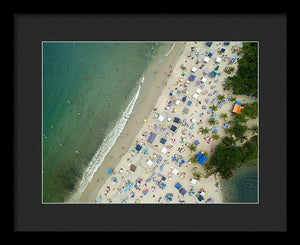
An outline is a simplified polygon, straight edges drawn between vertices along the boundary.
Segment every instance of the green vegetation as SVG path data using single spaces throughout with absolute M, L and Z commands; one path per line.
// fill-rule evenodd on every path
M 199 181 L 200 180 L 202 176 L 200 172 L 196 173 L 198 172 L 194 172 L 193 175 L 194 179 L 195 179 Z
M 258 58 L 257 53 L 257 43 L 245 42 L 243 45 L 241 52 L 244 55 L 238 61 L 238 69 L 235 76 L 229 77 L 226 83 L 226 88 L 233 88 L 233 94 L 243 94 L 255 96 L 257 97 L 258 78 L 257 75 L 257 62 Z
M 189 146 L 187 147 L 189 148 L 191 152 L 196 152 L 196 145 L 192 144 Z
M 221 144 L 216 146 L 215 151 L 210 160 L 205 166 L 206 170 L 212 174 L 219 173 L 222 178 L 226 179 L 230 178 L 233 174 L 232 170 L 238 169 L 242 165 L 249 162 L 251 160 L 257 158 L 258 145 L 257 144 L 257 136 L 253 136 L 250 140 L 243 144 L 242 146 L 238 147 L 234 145 L 235 141 L 233 138 L 226 136 Z
M 256 101 L 250 104 L 247 103 L 243 106 L 246 107 L 242 110 L 243 114 L 244 114 L 248 117 L 252 119 L 255 119 L 258 115 L 258 102 Z
M 209 129 L 207 128 L 203 128 L 199 131 L 201 131 L 201 133 L 205 135 L 209 133 Z

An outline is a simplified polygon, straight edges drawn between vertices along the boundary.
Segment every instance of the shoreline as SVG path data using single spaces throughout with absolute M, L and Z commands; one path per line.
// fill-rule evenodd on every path
M 160 56 L 156 57 L 156 61 L 161 58 L 157 64 L 154 61 L 153 66 L 147 68 L 145 74 L 145 83 L 131 115 L 122 133 L 95 174 L 92 180 L 79 199 L 78 203 L 162 203 L 161 199 L 168 193 L 174 193 L 173 203 L 206 203 L 210 202 L 219 203 L 224 203 L 223 193 L 220 184 L 221 176 L 205 176 L 205 168 L 199 164 L 193 164 L 188 160 L 194 155 L 187 147 L 187 143 L 191 144 L 197 139 L 201 143 L 197 148 L 196 152 L 204 151 L 208 153 L 208 162 L 212 154 L 213 149 L 225 135 L 225 130 L 219 129 L 220 140 L 207 139 L 197 131 L 205 126 L 213 130 L 207 121 L 212 115 L 206 108 L 212 105 L 205 100 L 211 99 L 221 90 L 225 96 L 233 96 L 243 103 L 251 103 L 250 97 L 243 95 L 233 95 L 231 90 L 223 91 L 222 83 L 229 76 L 225 73 L 218 76 L 214 79 L 209 78 L 198 98 L 194 96 L 201 83 L 195 82 L 205 76 L 203 69 L 207 68 L 212 71 L 217 64 L 212 60 L 207 63 L 200 61 L 189 55 L 193 46 L 199 48 L 199 57 L 206 57 L 209 51 L 219 49 L 222 42 L 215 42 L 211 48 L 206 47 L 204 42 L 185 42 L 181 50 L 176 46 L 165 59 Z M 160 169 L 162 174 L 169 177 L 165 182 L 167 184 L 166 191 L 156 187 L 157 181 L 161 182 L 162 175 L 154 171 L 158 164 L 165 165 L 166 170 Z M 232 111 L 234 102 L 229 101 L 217 110 L 218 117 L 223 113 L 229 113 L 227 121 L 234 117 Z M 233 48 L 226 48 L 226 52 L 222 55 L 223 61 L 219 63 L 221 72 L 228 64 L 229 57 L 233 55 Z M 176 182 L 180 183 L 189 194 L 181 197 L 174 186 Z M 199 68 L 194 74 L 198 78 L 193 82 L 186 84 L 187 77 L 192 74 L 192 67 Z M 158 137 L 154 140 L 153 144 L 145 141 L 150 132 L 154 132 L 154 128 Z M 200 202 L 196 199 L 195 191 L 205 193 L 204 201 Z M 179 165 L 171 158 L 176 155 L 185 160 L 185 164 Z M 194 178 L 192 169 L 203 176 L 194 183 L 190 181 Z M 165 145 L 158 140 L 162 137 L 166 137 L 163 132 L 171 133 Z M 134 150 L 138 143 L 145 147 L 140 153 Z M 177 117 L 186 122 L 177 124 L 171 120 Z M 149 159 L 158 163 L 151 167 L 146 164 Z M 169 131 L 173 123 L 179 128 L 173 132 Z M 154 193 L 148 194 L 150 187 L 146 184 L 150 182 Z M 186 77 L 184 77 L 181 65 L 186 67 Z M 126 186 L 135 184 L 128 193 Z M 180 102 L 183 95 L 187 97 L 186 102 Z M 164 118 L 160 123 L 156 115 L 160 115 Z M 147 155 L 142 153 L 147 147 L 150 151 Z M 167 152 L 162 155 L 162 148 L 168 148 Z M 220 128 L 225 120 L 217 118 L 220 122 Z M 113 173 L 108 175 L 108 169 L 113 169 Z M 136 167 L 135 171 L 130 169 L 132 164 Z M 140 184 L 145 188 L 142 192 L 139 188 Z M 257 120 L 248 120 L 250 125 Z M 161 155 L 165 164 L 160 163 Z M 172 175 L 174 169 L 180 170 Z M 171 67 L 173 73 L 168 76 Z M 180 148 L 185 151 L 178 154 Z M 212 59 L 214 59 L 221 54 L 216 54 Z M 236 67 L 236 62 L 230 66 Z M 171 106 L 166 104 L 171 100 Z M 204 111 L 205 115 L 198 115 Z M 156 126 L 160 126 L 157 132 Z M 145 183 L 137 184 L 145 181 Z
M 153 58 L 153 59 L 144 72 L 144 81 L 140 93 L 133 110 L 122 132 L 113 146 L 106 156 L 104 160 L 94 174 L 94 176 L 80 196 L 79 200 L 74 202 L 84 203 L 87 202 L 89 203 L 95 200 L 99 190 L 110 176 L 107 173 L 109 169 L 115 169 L 119 163 L 123 155 L 128 152 L 138 132 L 144 123 L 143 119 L 148 118 L 163 90 L 160 88 L 167 84 L 168 74 L 171 64 L 173 68 L 183 54 L 183 50 L 186 44 L 181 43 L 176 43 L 175 47 L 168 51 L 167 55 L 162 56 L 162 54 Z M 160 83 L 164 80 L 164 84 Z M 181 55 L 179 55 L 180 51 Z

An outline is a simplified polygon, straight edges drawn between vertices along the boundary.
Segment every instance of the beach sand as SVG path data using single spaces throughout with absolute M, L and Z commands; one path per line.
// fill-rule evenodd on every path
M 243 103 L 252 103 L 251 97 L 243 95 L 233 95 L 231 90 L 223 91 L 222 83 L 228 75 L 223 70 L 228 64 L 229 60 L 238 54 L 232 52 L 232 47 L 238 43 L 232 41 L 228 47 L 221 42 L 213 42 L 212 47 L 207 47 L 204 42 L 182 42 L 176 44 L 173 50 L 165 57 L 155 62 L 158 64 L 145 72 L 145 84 L 150 84 L 148 87 L 144 86 L 139 98 L 126 126 L 115 144 L 103 162 L 82 194 L 78 202 L 83 203 L 165 203 L 174 204 L 182 202 L 186 203 L 222 203 L 223 199 L 219 176 L 205 176 L 205 171 L 203 165 L 190 163 L 189 160 L 195 153 L 191 153 L 186 143 L 192 144 L 195 140 L 199 140 L 196 153 L 201 151 L 208 153 L 208 162 L 211 156 L 213 147 L 221 142 L 221 138 L 225 136 L 225 131 L 222 127 L 225 121 L 219 117 L 221 113 L 227 113 L 227 122 L 233 119 L 232 110 L 234 103 L 229 100 L 215 112 L 217 115 L 219 140 L 204 140 L 206 136 L 212 137 L 215 126 L 209 126 L 207 120 L 213 113 L 208 114 L 209 107 L 213 104 L 204 100 L 217 97 L 217 90 L 226 96 L 230 95 Z M 224 73 L 213 78 L 203 74 L 204 69 L 208 68 L 211 72 L 218 64 L 219 66 L 218 72 Z M 208 78 L 197 99 L 193 97 L 197 88 L 201 87 L 195 83 L 203 77 Z M 187 192 L 183 197 L 174 186 L 178 181 Z M 212 129 L 209 134 L 204 136 L 197 131 L 204 126 Z M 215 51 L 208 63 L 204 63 L 203 59 L 211 49 Z M 202 178 L 192 184 L 193 172 L 201 173 Z M 152 131 L 157 136 L 151 145 L 147 140 Z M 184 159 L 185 162 L 181 165 L 172 160 L 175 153 L 178 159 Z M 175 117 L 181 118 L 181 122 L 186 118 L 186 124 L 172 122 Z M 197 55 L 187 56 L 191 51 L 191 47 L 196 47 Z M 187 79 L 192 73 L 197 79 L 186 84 Z M 249 127 L 257 123 L 257 119 L 247 121 Z M 200 202 L 195 196 L 202 192 L 204 199 Z M 138 143 L 144 147 L 138 152 L 134 151 Z M 172 194 L 172 201 L 167 203 L 166 194 Z M 172 125 L 177 127 L 176 133 L 169 130 Z M 146 164 L 150 157 L 154 163 L 150 166 Z M 185 65 L 186 74 L 182 76 L 183 70 L 180 65 Z M 225 52 L 221 54 L 216 51 L 225 47 Z M 223 58 L 219 64 L 215 63 L 217 57 Z M 165 144 L 160 143 L 161 137 L 167 140 Z M 187 114 L 182 113 L 184 108 L 190 109 Z M 136 167 L 135 171 L 130 170 L 131 164 Z M 192 66 L 197 68 L 196 72 L 191 72 Z M 159 115 L 165 118 L 161 121 L 157 120 Z M 187 96 L 186 102 L 181 101 L 183 96 Z M 158 186 L 162 183 L 166 184 L 163 189 Z M 167 150 L 166 154 L 161 152 L 163 147 Z M 192 106 L 187 105 L 187 101 L 192 101 Z M 246 137 L 252 137 L 250 130 Z M 109 169 L 113 170 L 112 174 L 108 174 Z M 146 83 L 146 79 L 151 79 L 150 83 Z M 172 103 L 168 108 L 168 103 L 171 99 Z M 237 63 L 230 65 L 237 68 Z M 180 101 L 179 105 L 175 104 L 176 100 Z M 147 147 L 148 154 L 143 153 Z M 174 169 L 179 170 L 175 176 Z M 184 150 L 180 154 L 179 147 Z M 198 58 L 202 59 L 196 64 Z M 174 96 L 169 96 L 171 91 Z M 208 106 L 204 110 L 202 106 Z M 165 137 L 168 132 L 169 138 Z M 181 139 L 185 138 L 184 144 Z M 182 77 L 182 82 L 178 81 Z M 202 118 L 199 113 L 203 113 Z M 165 180 L 160 179 L 164 176 Z M 203 94 L 206 89 L 207 93 Z M 130 183 L 131 187 L 127 188 Z M 198 69 L 203 65 L 202 69 Z

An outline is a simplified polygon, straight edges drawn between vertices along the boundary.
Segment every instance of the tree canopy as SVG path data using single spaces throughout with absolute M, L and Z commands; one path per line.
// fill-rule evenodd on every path
M 241 52 L 244 55 L 238 61 L 238 69 L 236 75 L 232 76 L 233 77 L 228 77 L 227 86 L 233 88 L 233 94 L 243 94 L 255 96 L 257 97 L 258 78 L 257 73 L 258 70 L 257 65 L 258 56 L 257 55 L 257 43 L 251 42 L 244 42 Z

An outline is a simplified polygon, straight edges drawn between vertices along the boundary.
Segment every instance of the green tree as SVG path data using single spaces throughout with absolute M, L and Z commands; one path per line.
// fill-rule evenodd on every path
M 189 148 L 191 152 L 196 152 L 196 145 L 192 144 L 189 146 L 187 147 Z
M 210 120 L 208 121 L 209 125 L 215 125 L 216 124 L 216 120 L 214 118 L 210 118 L 212 119 L 208 119 Z
M 198 180 L 198 181 L 202 178 L 202 174 L 199 172 L 194 172 L 193 175 L 194 179 Z
M 222 113 L 221 115 L 220 113 L 220 118 L 224 119 L 225 121 L 228 117 L 227 113 Z
M 219 140 L 220 138 L 221 137 L 217 134 L 215 134 L 211 137 L 215 140 Z
M 196 164 L 198 163 L 198 160 L 196 159 L 196 155 L 194 156 L 190 159 L 191 163 Z
M 253 119 L 257 118 L 258 114 L 258 102 L 256 101 L 250 104 L 245 104 L 244 109 L 242 110 L 245 115 L 250 118 Z
M 229 83 L 231 85 L 234 94 L 249 94 L 255 96 L 257 96 L 258 79 L 257 74 L 257 61 L 258 57 L 257 52 L 257 43 L 251 42 L 244 42 L 242 47 L 241 52 L 243 56 L 239 59 L 238 64 L 238 69 L 235 75 L 231 77 L 228 77 Z
M 202 128 L 201 131 L 200 129 L 201 133 L 205 135 L 209 133 L 209 129 L 205 127 L 206 128 Z
M 223 95 L 218 95 L 217 97 L 219 101 L 223 101 L 225 98 L 226 97 L 222 94 Z
M 217 106 L 213 105 L 209 108 L 213 111 L 215 111 L 219 108 Z

